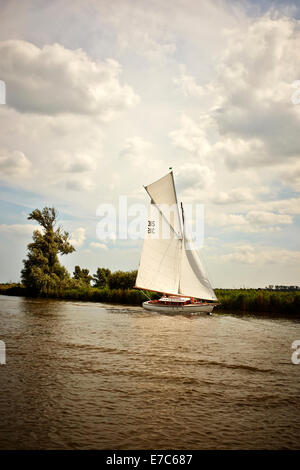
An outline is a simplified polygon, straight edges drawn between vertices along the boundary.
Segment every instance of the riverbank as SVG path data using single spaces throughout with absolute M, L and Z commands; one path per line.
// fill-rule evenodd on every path
M 279 291 L 272 291 L 265 289 L 215 289 L 215 291 L 220 303 L 214 310 L 220 312 L 234 311 L 238 314 L 249 313 L 260 315 L 267 314 L 271 316 L 281 315 L 300 318 L 300 292 L 294 291 L 285 292 Z M 158 298 L 160 295 L 152 292 L 144 292 L 134 289 L 120 289 L 98 288 L 86 286 L 75 288 L 62 290 L 54 294 L 49 295 L 50 298 L 54 298 L 68 300 L 79 300 L 95 302 L 114 303 L 129 305 L 140 305 L 148 298 Z M 7 295 L 30 297 L 30 296 L 22 284 L 0 284 L 0 294 Z
M 40 297 L 56 298 L 66 300 L 81 300 L 95 302 L 115 303 L 133 305 L 140 305 L 143 301 L 147 300 L 147 296 L 151 298 L 156 298 L 158 294 L 147 292 L 147 295 L 141 291 L 134 289 L 120 289 L 100 288 L 85 286 L 80 286 L 82 287 L 64 289 L 48 295 L 41 295 Z M 5 295 L 32 297 L 27 291 L 25 287 L 20 284 L 0 284 L 0 294 Z
M 244 313 L 249 312 L 257 314 L 268 314 L 271 316 L 281 315 L 300 318 L 300 291 L 279 291 L 263 289 L 215 289 L 215 292 L 221 304 L 214 310 L 237 311 Z

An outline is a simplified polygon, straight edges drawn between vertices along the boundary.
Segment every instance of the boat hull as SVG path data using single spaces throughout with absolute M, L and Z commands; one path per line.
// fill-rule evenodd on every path
M 215 305 L 213 304 L 197 304 L 175 305 L 164 305 L 156 303 L 152 303 L 148 301 L 143 302 L 143 307 L 147 310 L 158 312 L 175 314 L 198 313 L 196 314 L 210 315 L 212 312 Z

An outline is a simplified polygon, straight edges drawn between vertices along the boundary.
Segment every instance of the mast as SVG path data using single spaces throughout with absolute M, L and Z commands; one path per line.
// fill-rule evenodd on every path
M 184 226 L 184 213 L 183 204 L 181 201 L 181 206 L 182 216 L 182 220 Z

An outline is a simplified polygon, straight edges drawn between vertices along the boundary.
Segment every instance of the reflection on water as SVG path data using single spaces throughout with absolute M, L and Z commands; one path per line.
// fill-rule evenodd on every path
M 244 318 L 216 315 L 204 317 L 170 316 L 147 312 L 138 307 L 113 306 L 93 303 L 27 299 L 0 296 L 0 339 L 5 341 L 7 350 L 6 365 L 0 367 L 0 448 L 37 449 L 125 449 L 142 448 L 149 449 L 170 448 L 185 449 L 268 448 L 299 448 L 300 440 L 299 382 L 300 367 L 291 363 L 291 343 L 300 337 L 299 321 Z

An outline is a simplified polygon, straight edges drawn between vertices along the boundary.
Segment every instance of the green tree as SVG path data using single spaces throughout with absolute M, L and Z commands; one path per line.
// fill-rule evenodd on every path
M 90 285 L 90 282 L 93 278 L 94 277 L 89 274 L 89 270 L 85 268 L 81 269 L 79 265 L 75 266 L 75 271 L 74 269 L 73 275 L 74 279 L 75 279 L 84 283 L 85 284 Z
M 36 209 L 28 215 L 28 219 L 37 221 L 43 230 L 35 230 L 33 233 L 33 242 L 28 245 L 27 259 L 23 260 L 24 266 L 21 272 L 22 281 L 25 287 L 31 292 L 35 294 L 46 294 L 59 291 L 62 283 L 70 278 L 69 274 L 65 267 L 60 264 L 58 256 L 71 253 L 76 249 L 69 243 L 69 233 L 63 230 L 61 226 L 55 228 L 57 219 L 57 212 L 54 208 L 46 207 L 42 210 Z
M 94 287 L 102 288 L 108 286 L 108 281 L 111 274 L 111 273 L 110 269 L 106 268 L 98 268 L 96 274 L 93 275 Z
M 130 289 L 134 287 L 137 274 L 137 273 L 136 269 L 135 271 L 123 272 L 125 271 L 117 271 L 113 273 L 109 276 L 108 282 L 109 288 L 114 289 Z

